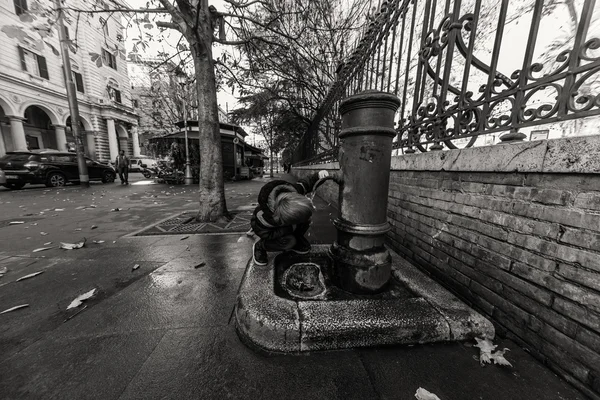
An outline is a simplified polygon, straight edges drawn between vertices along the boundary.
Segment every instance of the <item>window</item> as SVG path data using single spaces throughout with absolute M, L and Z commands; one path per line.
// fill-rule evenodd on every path
M 28 11 L 27 0 L 14 0 L 15 11 L 16 15 L 21 15 L 27 12 Z
M 36 54 L 22 48 L 23 47 L 18 47 L 21 61 L 22 69 L 34 75 L 47 79 L 49 79 L 49 76 L 45 57 Z
M 38 138 L 34 136 L 26 135 L 27 148 L 30 150 L 39 149 L 40 149 L 39 140 Z
M 108 51 L 104 49 L 102 49 L 102 57 L 104 64 L 116 70 L 117 68 L 116 58 L 113 54 Z
M 118 103 L 121 103 L 121 93 L 119 90 L 109 86 L 108 91 L 110 99 Z
M 134 108 L 138 108 L 139 107 L 139 103 L 137 99 L 133 99 L 132 102 L 132 104 Z
M 79 72 L 72 71 L 73 81 L 75 82 L 76 88 L 78 92 L 85 93 L 84 89 L 83 82 L 82 74 L 78 73 Z

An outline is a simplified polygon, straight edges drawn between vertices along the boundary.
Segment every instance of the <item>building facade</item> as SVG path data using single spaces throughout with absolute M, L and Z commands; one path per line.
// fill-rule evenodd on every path
M 9 151 L 44 148 L 50 148 L 64 151 L 73 150 L 75 139 L 71 133 L 69 109 L 57 31 L 42 36 L 32 28 L 35 24 L 39 25 L 43 18 L 38 16 L 34 21 L 28 16 L 29 0 L 0 0 L 0 47 L 2 51 L 0 58 L 0 156 Z M 131 155 L 139 155 L 139 143 L 137 133 L 137 118 L 132 106 L 129 81 L 123 41 L 124 26 L 118 14 L 101 13 L 76 15 L 73 11 L 65 23 L 72 50 L 70 54 L 73 78 L 76 85 L 80 116 L 80 128 L 85 134 L 84 146 L 87 156 L 100 161 L 114 160 L 120 149 Z M 80 9 L 89 9 L 90 5 L 82 0 L 72 0 L 68 6 Z

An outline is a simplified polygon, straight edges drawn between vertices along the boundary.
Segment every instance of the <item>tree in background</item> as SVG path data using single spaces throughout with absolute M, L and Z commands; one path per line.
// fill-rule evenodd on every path
M 255 130 L 255 134 L 258 134 L 265 138 L 266 149 L 270 154 L 271 161 L 270 176 L 273 177 L 273 165 L 274 155 L 278 154 L 285 149 L 293 146 L 297 143 L 308 126 L 306 123 L 306 119 L 302 118 L 296 113 L 288 108 L 288 103 L 272 97 L 271 92 L 265 91 L 238 99 L 243 106 L 230 112 L 230 116 L 234 122 L 251 124 Z

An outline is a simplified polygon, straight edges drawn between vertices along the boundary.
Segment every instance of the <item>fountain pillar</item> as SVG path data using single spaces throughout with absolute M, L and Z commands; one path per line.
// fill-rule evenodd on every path
M 341 104 L 342 128 L 339 135 L 340 143 L 339 159 L 340 167 L 340 199 L 339 216 L 334 222 L 337 232 L 337 241 L 331 245 L 330 251 L 335 263 L 335 274 L 339 286 L 348 292 L 360 294 L 376 293 L 383 290 L 391 275 L 391 256 L 384 244 L 385 234 L 390 229 L 387 219 L 387 207 L 392 145 L 392 139 L 397 135 L 394 126 L 394 118 L 400 102 L 396 95 L 375 91 L 366 91 L 345 99 Z

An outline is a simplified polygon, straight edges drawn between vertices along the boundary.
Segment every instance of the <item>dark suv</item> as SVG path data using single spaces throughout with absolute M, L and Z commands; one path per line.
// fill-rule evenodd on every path
M 28 183 L 33 184 L 44 184 L 49 187 L 58 187 L 63 186 L 68 182 L 79 182 L 79 174 L 76 154 L 51 150 L 35 150 L 31 151 L 21 151 L 9 152 L 4 156 L 0 158 L 0 169 L 4 172 L 6 180 L 3 186 L 12 189 L 20 189 Z M 110 166 L 86 158 L 90 181 L 99 180 L 105 183 L 114 182 L 116 175 L 115 170 Z

